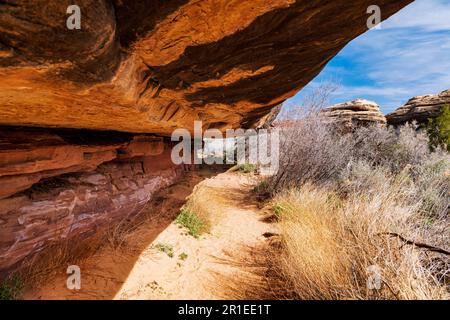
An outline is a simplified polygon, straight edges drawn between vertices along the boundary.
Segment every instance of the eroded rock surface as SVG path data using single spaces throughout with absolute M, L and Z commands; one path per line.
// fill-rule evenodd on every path
M 379 106 L 374 102 L 362 99 L 358 99 L 353 101 L 338 104 L 321 110 L 321 114 L 335 123 L 340 127 L 350 130 L 357 126 L 384 125 L 386 124 L 386 118 L 381 112 Z
M 124 159 L 161 154 L 164 149 L 163 138 L 146 136 L 119 135 L 112 133 L 84 133 L 66 132 L 60 134 L 46 130 L 19 128 L 0 128 L 0 199 L 24 190 L 43 179 L 75 172 L 83 172 L 95 170 L 100 164 L 117 159 Z
M 112 0 L 77 0 L 81 10 L 81 30 L 68 30 L 66 25 L 68 1 L 28 0 L 2 1 L 0 8 L 0 124 L 126 131 L 130 132 L 169 135 L 173 129 L 180 127 L 191 129 L 195 119 L 203 120 L 205 127 L 225 128 L 250 127 L 279 103 L 292 96 L 318 74 L 328 61 L 342 49 L 348 42 L 367 30 L 367 8 L 375 3 L 380 6 L 384 20 L 413 0 L 306 1 L 302 0 L 176 0 L 172 1 L 154 0 L 134 1 Z
M 19 268 L 22 260 L 26 257 L 39 252 L 48 246 L 63 240 L 78 239 L 95 234 L 99 229 L 116 224 L 139 213 L 156 192 L 176 182 L 183 172 L 181 167 L 173 165 L 170 159 L 170 148 L 158 155 L 145 155 L 124 161 L 117 160 L 99 165 L 96 169 L 90 172 L 73 173 L 60 176 L 41 181 L 25 191 L 0 200 L 0 272 L 14 268 Z
M 438 116 L 442 107 L 446 105 L 450 105 L 450 90 L 447 90 L 440 93 L 441 94 L 412 97 L 406 104 L 386 116 L 387 120 L 390 125 L 399 125 L 415 121 L 418 123 L 424 123 L 430 118 L 434 118 Z
M 77 131 L 3 127 L 0 132 L 0 272 L 18 267 L 22 259 L 39 252 L 49 245 L 64 240 L 92 235 L 100 228 L 113 225 L 138 213 L 156 192 L 175 182 L 183 172 L 182 167 L 174 165 L 171 160 L 171 144 L 162 138 L 148 135 L 136 135 L 106 132 Z

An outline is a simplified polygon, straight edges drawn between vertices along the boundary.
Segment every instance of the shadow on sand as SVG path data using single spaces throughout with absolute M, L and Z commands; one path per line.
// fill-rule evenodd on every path
M 228 168 L 202 168 L 188 172 L 175 184 L 160 191 L 146 206 L 144 210 L 131 221 L 126 221 L 86 241 L 75 244 L 66 244 L 56 247 L 41 255 L 41 257 L 27 268 L 25 275 L 28 288 L 24 295 L 24 299 L 114 299 L 122 287 L 140 256 L 169 225 L 175 220 L 186 200 L 197 184 L 206 179 L 225 171 Z M 80 267 L 81 275 L 81 290 L 69 290 L 66 285 L 68 276 L 66 270 L 69 265 L 76 265 Z

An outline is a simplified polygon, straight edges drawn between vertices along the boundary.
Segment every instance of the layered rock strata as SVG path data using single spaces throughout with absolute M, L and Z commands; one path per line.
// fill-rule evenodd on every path
M 81 11 L 81 29 L 69 30 L 66 25 L 67 11 L 70 1 L 26 0 L 3 1 L 0 7 L 0 125 L 30 126 L 108 130 L 169 135 L 177 127 L 192 129 L 194 120 L 202 120 L 205 127 L 224 129 L 242 127 L 251 127 L 274 107 L 295 94 L 318 74 L 328 62 L 350 41 L 368 30 L 368 7 L 375 4 L 380 7 L 384 20 L 413 0 L 345 0 L 323 1 L 287 0 L 154 0 L 134 1 L 112 0 L 78 0 L 77 4 Z
M 386 123 L 386 118 L 381 112 L 379 106 L 374 102 L 362 99 L 358 99 L 353 101 L 338 104 L 321 110 L 320 114 L 338 125 L 339 127 L 350 130 L 358 126 L 385 125 Z
M 113 225 L 138 213 L 156 192 L 177 181 L 183 172 L 182 167 L 172 165 L 170 144 L 159 138 L 148 136 L 131 137 L 122 135 L 114 138 L 110 134 L 106 140 L 96 138 L 96 144 L 92 144 L 83 136 L 70 134 L 60 135 L 45 131 L 33 130 L 24 135 L 23 129 L 17 131 L 10 129 L 2 132 L 0 166 L 0 272 L 17 266 L 24 258 L 39 252 L 45 247 L 63 240 L 77 239 L 93 234 L 101 228 Z
M 413 122 L 422 123 L 426 122 L 429 118 L 433 118 L 437 117 L 444 106 L 450 106 L 450 90 L 446 90 L 439 94 L 419 96 L 411 98 L 406 104 L 386 116 L 388 123 L 395 126 Z

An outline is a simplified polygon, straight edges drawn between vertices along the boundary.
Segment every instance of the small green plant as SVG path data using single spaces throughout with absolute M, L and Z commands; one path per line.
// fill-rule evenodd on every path
M 194 237 L 197 238 L 206 230 L 206 223 L 201 219 L 200 219 L 198 215 L 186 208 L 183 208 L 180 213 L 175 222 L 179 225 L 185 227 L 188 231 L 189 234 Z
M 236 170 L 245 173 L 253 173 L 255 172 L 257 168 L 255 164 L 247 163 L 243 164 L 241 164 L 237 166 Z
M 22 298 L 23 291 L 24 287 L 24 284 L 22 280 L 19 276 L 13 276 L 9 278 L 8 278 L 1 282 L 0 283 L 0 300 L 18 300 Z
M 173 258 L 174 254 L 174 251 L 172 246 L 171 245 L 163 244 L 158 244 L 154 247 L 160 251 L 165 253 L 171 258 Z
M 276 204 L 273 206 L 273 210 L 275 215 L 279 220 L 281 218 L 282 214 L 285 209 L 284 208 L 281 204 Z
M 185 261 L 187 259 L 188 255 L 187 254 L 183 252 L 183 253 L 180 254 L 179 257 L 180 260 Z
M 432 227 L 436 220 L 435 218 L 430 216 L 426 216 L 425 218 L 424 216 L 424 226 L 428 228 Z
M 428 123 L 424 126 L 429 136 L 431 149 L 434 149 L 440 146 L 445 146 L 449 152 L 450 150 L 450 106 L 446 105 L 441 110 L 439 116 L 434 119 L 428 119 Z

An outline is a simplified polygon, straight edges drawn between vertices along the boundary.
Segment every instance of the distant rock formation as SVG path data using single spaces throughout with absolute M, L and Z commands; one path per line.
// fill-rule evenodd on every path
M 269 129 L 274 126 L 274 122 L 275 122 L 282 109 L 282 103 L 271 110 L 267 115 L 263 117 L 255 124 L 255 128 L 258 129 Z
M 366 100 L 358 99 L 348 102 L 342 103 L 323 109 L 320 113 L 327 118 L 331 119 L 334 122 L 346 129 L 351 129 L 357 126 L 378 125 L 386 125 L 386 118 L 381 112 L 377 103 Z
M 441 108 L 446 105 L 450 105 L 450 89 L 435 95 L 428 95 L 413 97 L 403 106 L 386 116 L 388 124 L 393 126 L 404 124 L 408 122 L 416 121 L 418 123 L 422 123 L 426 122 L 428 118 L 433 118 L 439 115 Z

